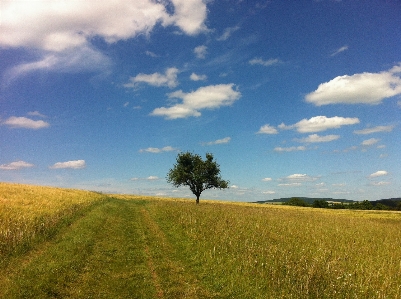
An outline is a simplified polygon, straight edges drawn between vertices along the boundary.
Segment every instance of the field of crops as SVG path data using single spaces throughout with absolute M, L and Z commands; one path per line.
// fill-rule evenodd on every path
M 119 195 L 109 196 L 82 191 L 18 185 L 0 184 L 0 223 L 2 256 L 7 262 L 0 266 L 0 298 L 141 298 L 401 298 L 401 213 L 394 212 L 314 209 L 274 205 L 262 205 L 203 201 L 197 206 L 193 200 L 169 199 Z

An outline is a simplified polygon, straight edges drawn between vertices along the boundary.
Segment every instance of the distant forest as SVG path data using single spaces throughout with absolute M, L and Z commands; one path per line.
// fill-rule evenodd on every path
M 344 199 L 322 198 L 295 197 L 294 197 L 289 198 L 283 198 L 264 201 L 258 201 L 255 203 L 264 204 L 281 204 L 286 205 L 319 208 L 344 209 L 371 210 L 390 210 L 401 211 L 401 198 L 395 198 L 383 199 L 375 201 L 370 201 L 366 200 L 362 201 L 355 201 Z

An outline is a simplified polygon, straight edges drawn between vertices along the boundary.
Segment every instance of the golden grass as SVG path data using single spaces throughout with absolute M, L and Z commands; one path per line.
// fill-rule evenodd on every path
M 29 246 L 30 242 L 39 237 L 42 237 L 52 233 L 56 226 L 64 219 L 73 215 L 80 209 L 104 197 L 103 195 L 86 191 L 36 186 L 18 184 L 0 183 L 0 255 L 6 255 L 18 249 L 19 250 Z

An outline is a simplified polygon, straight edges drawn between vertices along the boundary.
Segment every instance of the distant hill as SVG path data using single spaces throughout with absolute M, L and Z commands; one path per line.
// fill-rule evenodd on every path
M 397 206 L 401 200 L 401 198 L 390 198 L 388 199 L 383 199 L 375 201 L 371 201 L 372 205 L 382 204 L 392 208 L 398 207 Z
M 351 200 L 343 199 L 325 198 L 318 198 L 300 197 L 296 197 L 298 198 L 309 204 L 313 204 L 314 201 L 317 200 L 331 201 L 338 202 L 347 203 L 351 203 L 355 201 Z M 270 203 L 287 202 L 294 197 L 289 197 L 291 198 L 282 198 L 270 200 L 262 201 L 258 201 L 254 203 L 266 204 Z

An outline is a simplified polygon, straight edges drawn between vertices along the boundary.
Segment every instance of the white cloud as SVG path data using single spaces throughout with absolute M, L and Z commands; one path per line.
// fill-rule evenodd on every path
M 42 114 L 38 111 L 30 111 L 32 112 L 28 112 L 27 115 L 32 116 L 36 116 L 42 118 L 46 118 L 47 116 L 43 114 Z
M 300 146 L 296 147 L 294 146 L 292 147 L 276 147 L 275 146 L 274 151 L 279 152 L 286 152 L 301 151 L 305 151 L 306 149 L 306 147 L 304 146 Z
M 262 126 L 257 133 L 260 134 L 276 134 L 278 133 L 277 129 L 272 126 L 269 125 L 269 124 L 265 124 L 267 125 Z
M 192 73 L 190 76 L 190 79 L 193 81 L 202 81 L 207 79 L 207 76 L 205 75 L 197 75 L 196 73 Z
M 178 85 L 177 76 L 180 71 L 176 68 L 173 67 L 166 69 L 165 74 L 161 74 L 157 72 L 152 74 L 146 74 L 140 73 L 134 77 L 130 77 L 130 83 L 124 84 L 124 87 L 131 88 L 136 88 L 139 83 L 146 83 L 150 85 L 158 87 L 162 86 L 166 86 L 170 88 L 174 88 Z
M 226 144 L 230 142 L 231 141 L 231 137 L 224 137 L 226 138 L 216 140 L 214 141 L 203 143 L 201 144 L 206 145 L 211 145 Z
M 377 177 L 384 176 L 388 175 L 388 172 L 383 170 L 379 170 L 381 171 L 378 171 L 369 175 L 369 178 L 373 178 Z
M 282 63 L 281 60 L 277 59 L 272 59 L 264 60 L 260 58 L 255 58 L 251 60 L 250 59 L 249 64 L 254 65 L 259 65 L 266 66 L 266 67 Z
M 189 93 L 185 93 L 181 90 L 168 94 L 169 98 L 175 98 L 182 99 L 182 103 L 176 104 L 170 107 L 162 107 L 154 109 L 151 115 L 156 116 L 163 116 L 167 119 L 171 119 L 184 118 L 192 116 L 198 117 L 202 114 L 198 110 L 207 109 L 216 109 L 222 106 L 230 106 L 241 97 L 241 93 L 233 89 L 234 84 L 221 84 L 219 85 L 213 85 L 201 87 L 194 91 Z
M 8 164 L 4 164 L 0 165 L 0 169 L 3 170 L 17 170 L 25 168 L 29 168 L 34 166 L 35 165 L 24 161 L 15 161 L 17 162 L 12 162 Z
M 370 146 L 375 144 L 379 142 L 380 140 L 381 139 L 372 138 L 370 139 L 364 140 L 361 144 L 364 146 Z
M 381 182 L 371 182 L 370 185 L 375 186 L 382 186 L 389 185 L 392 183 L 384 181 L 379 181 Z
M 308 180 L 311 178 L 306 174 L 293 174 L 288 176 L 284 179 L 293 180 Z
M 87 44 L 94 36 L 103 38 L 106 42 L 111 43 L 131 38 L 143 33 L 149 34 L 156 24 L 160 23 L 164 26 L 175 25 L 187 34 L 192 35 L 207 29 L 204 24 L 207 13 L 206 3 L 202 0 L 172 0 L 174 14 L 170 15 L 167 11 L 171 2 L 163 1 L 156 2 L 151 0 L 133 1 L 118 0 L 114 1 L 98 0 L 95 7 L 91 1 L 51 1 L 38 1 L 2 1 L 2 34 L 0 38 L 0 46 L 5 47 L 25 47 L 41 49 L 52 51 L 59 51 Z
M 232 185 L 231 187 L 230 185 L 230 188 L 234 189 L 238 189 L 240 188 L 236 185 Z
M 52 169 L 82 169 L 86 167 L 86 163 L 85 160 L 75 160 L 71 161 L 63 162 L 58 162 L 48 168 Z
M 336 117 L 317 116 L 309 119 L 304 119 L 293 125 L 287 126 L 284 123 L 278 126 L 281 129 L 296 129 L 299 133 L 319 132 L 324 131 L 330 129 L 336 129 L 342 127 L 340 126 L 357 124 L 360 122 L 358 118 L 347 118 L 335 116 Z
M 401 78 L 397 74 L 401 72 L 401 66 L 396 66 L 388 71 L 384 71 L 379 73 L 367 73 L 355 74 L 350 76 L 346 75 L 337 77 L 328 82 L 320 84 L 315 91 L 306 95 L 305 100 L 318 106 L 330 104 L 370 104 L 372 105 L 379 104 L 386 98 L 392 97 L 401 94 Z
M 149 180 L 159 180 L 159 177 L 155 176 L 150 176 L 145 179 Z
M 196 46 L 198 47 L 194 48 L 194 52 L 197 58 L 202 59 L 204 59 L 207 53 L 207 47 L 204 45 L 200 45 L 202 46 Z
M 272 181 L 272 178 L 266 177 L 268 178 L 263 178 L 262 181 L 265 182 Z
M 42 120 L 37 120 L 37 121 L 24 117 L 17 117 L 13 116 L 11 117 L 10 117 L 1 124 L 3 124 L 11 127 L 12 128 L 20 128 L 33 129 L 35 130 L 49 127 L 51 125 L 50 124 Z
M 313 143 L 330 142 L 338 139 L 341 137 L 338 135 L 332 135 L 320 136 L 317 134 L 312 134 L 314 135 L 310 135 L 307 137 L 299 139 L 296 139 L 294 140 L 300 142 L 305 143 Z
M 394 128 L 395 126 L 390 125 L 388 126 L 377 126 L 372 128 L 368 128 L 360 130 L 356 130 L 355 129 L 354 134 L 363 134 L 363 135 L 375 133 L 382 132 L 391 132 Z
M 240 29 L 240 27 L 238 26 L 233 26 L 235 27 L 230 27 L 226 28 L 221 36 L 217 38 L 217 41 L 224 41 L 228 39 L 234 32 Z
M 91 72 L 106 71 L 112 64 L 109 58 L 103 54 L 95 50 L 88 46 L 82 47 L 72 49 L 68 49 L 61 52 L 55 52 L 45 53 L 40 60 L 20 64 L 5 72 L 5 79 L 8 83 L 17 78 L 31 72 L 40 70 L 51 71 L 56 71 L 64 73 L 73 73 L 86 71 Z
M 170 146 L 165 146 L 167 147 L 159 148 L 155 148 L 151 147 L 144 149 L 140 149 L 139 153 L 140 152 L 156 153 L 169 152 L 173 151 L 177 151 L 179 150 Z
M 303 184 L 301 183 L 281 183 L 283 184 L 278 184 L 278 186 L 291 187 L 301 186 Z
M 0 36 L 0 48 L 20 48 L 31 49 L 43 57 L 39 60 L 18 65 L 10 71 L 8 75 L 12 79 L 27 72 L 38 70 L 60 70 L 64 71 L 83 70 L 98 70 L 110 65 L 110 60 L 92 45 L 92 41 L 94 37 L 102 39 L 109 44 L 122 40 L 133 38 L 140 34 L 148 35 L 157 24 L 164 26 L 178 26 L 185 34 L 192 35 L 208 30 L 204 23 L 207 16 L 206 2 L 202 0 L 186 0 L 156 1 L 149 0 L 135 1 L 118 0 L 114 1 L 98 0 L 94 6 L 92 1 L 76 1 L 72 0 L 60 1 L 10 1 L 6 0 L 1 2 L 1 20 L 2 32 Z
M 346 45 L 341 47 L 340 48 L 333 52 L 330 56 L 334 56 L 338 54 L 347 50 L 348 50 L 349 47 Z
M 266 191 L 262 191 L 262 194 L 274 194 L 277 192 L 270 190 Z

